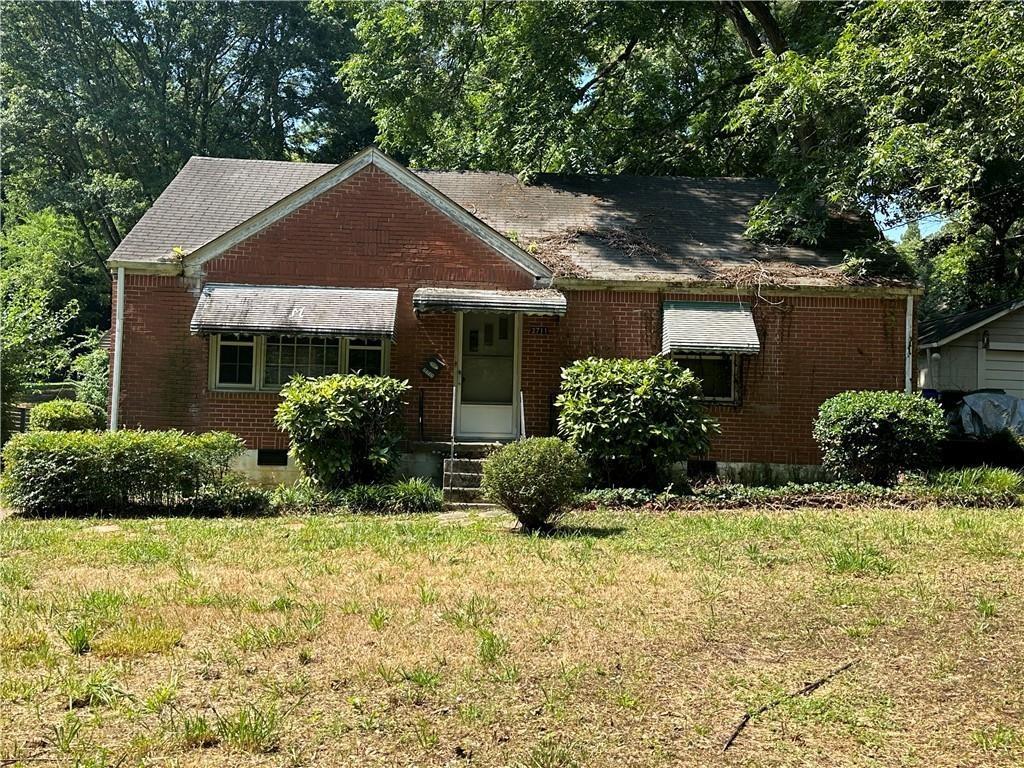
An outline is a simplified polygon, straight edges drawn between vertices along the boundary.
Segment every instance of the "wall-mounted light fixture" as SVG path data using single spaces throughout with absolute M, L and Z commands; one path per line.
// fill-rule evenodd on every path
M 439 356 L 435 355 L 426 361 L 421 369 L 421 371 L 426 378 L 432 381 L 436 376 L 447 365 Z

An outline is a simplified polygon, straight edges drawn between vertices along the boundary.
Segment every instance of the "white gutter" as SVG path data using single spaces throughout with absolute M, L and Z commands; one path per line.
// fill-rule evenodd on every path
M 124 313 L 125 291 L 124 283 L 125 279 L 125 269 L 122 265 L 117 270 L 117 284 L 116 293 L 114 355 L 110 415 L 110 431 L 118 431 L 118 426 L 122 360 Z
M 906 300 L 905 337 L 906 342 L 905 355 L 905 391 L 908 395 L 912 392 L 913 388 L 912 374 L 913 370 L 913 352 L 914 348 L 913 341 L 914 300 L 912 295 L 908 295 Z

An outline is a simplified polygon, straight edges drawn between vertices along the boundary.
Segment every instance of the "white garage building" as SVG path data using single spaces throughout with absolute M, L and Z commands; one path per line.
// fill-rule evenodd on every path
M 981 389 L 999 389 L 1018 397 L 1024 397 L 1024 299 L 1007 302 L 984 309 L 936 318 L 921 323 L 919 329 L 918 385 L 920 389 L 968 392 Z

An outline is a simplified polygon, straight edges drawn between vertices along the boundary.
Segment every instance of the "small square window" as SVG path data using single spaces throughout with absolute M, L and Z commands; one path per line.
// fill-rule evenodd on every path
M 371 376 L 379 376 L 384 374 L 384 346 L 382 340 L 370 338 L 353 338 L 348 341 L 348 361 L 347 368 L 348 372 Z
M 703 399 L 713 401 L 735 401 L 735 368 L 736 356 L 727 354 L 713 355 L 690 355 L 678 354 L 673 356 L 675 362 L 682 367 L 690 370 L 701 383 Z
M 217 382 L 219 386 L 242 388 L 251 387 L 254 381 L 255 338 L 251 336 L 235 335 L 221 335 L 218 346 L 219 351 L 217 367 Z

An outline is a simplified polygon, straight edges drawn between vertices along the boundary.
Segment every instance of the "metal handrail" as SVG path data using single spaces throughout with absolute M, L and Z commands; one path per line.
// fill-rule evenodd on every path
M 519 431 L 520 439 L 526 438 L 525 411 L 523 392 L 520 390 L 519 394 L 520 418 Z
M 453 384 L 452 393 L 451 423 L 450 436 L 450 461 L 448 475 L 449 485 L 448 490 L 451 491 L 453 487 L 454 462 L 455 456 L 456 412 L 457 384 Z

